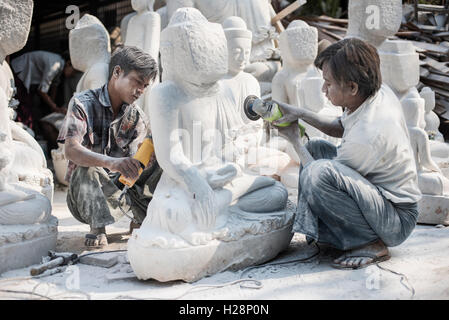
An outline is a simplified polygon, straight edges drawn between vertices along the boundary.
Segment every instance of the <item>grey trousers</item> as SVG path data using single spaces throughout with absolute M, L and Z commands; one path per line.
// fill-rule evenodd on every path
M 100 167 L 77 167 L 73 173 L 71 178 L 67 195 L 67 204 L 70 211 L 77 220 L 94 228 L 101 228 L 114 223 L 124 215 L 119 207 L 119 203 L 118 199 L 121 192 L 117 182 L 119 173 L 107 173 L 105 169 Z M 139 178 L 132 188 L 128 189 L 127 193 L 121 200 L 120 204 L 123 210 L 127 212 L 131 209 L 134 218 L 141 224 L 146 216 L 146 210 L 163 171 L 156 162 L 153 166 L 144 170 Z
M 371 183 L 356 171 L 332 159 L 337 155 L 337 147 L 322 139 L 312 139 L 306 144 L 307 148 L 316 161 L 310 163 L 300 170 L 298 205 L 293 231 L 305 234 L 309 241 L 315 240 L 320 243 L 324 243 L 341 250 L 347 250 L 363 246 L 380 239 L 388 246 L 395 246 L 401 244 L 411 233 L 416 225 L 418 213 L 416 203 L 394 203 L 385 198 L 377 187 Z

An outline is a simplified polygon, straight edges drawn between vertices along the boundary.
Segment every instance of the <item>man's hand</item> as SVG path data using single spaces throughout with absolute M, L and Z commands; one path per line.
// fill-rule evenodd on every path
M 283 115 L 280 119 L 273 121 L 272 124 L 278 129 L 279 135 L 291 142 L 297 141 L 300 137 L 300 132 L 298 124 L 298 119 L 300 118 L 301 112 L 300 108 L 276 101 L 273 101 L 278 104 L 281 111 Z M 286 127 L 281 127 L 277 125 L 284 123 L 290 123 L 292 124 Z
M 273 121 L 273 125 L 276 125 L 289 122 L 294 123 L 292 122 L 297 122 L 297 120 L 301 118 L 302 112 L 302 108 L 294 106 L 274 100 L 272 101 L 279 105 L 279 107 L 281 111 L 283 116 L 280 119 Z
M 127 157 L 125 158 L 111 158 L 107 167 L 111 172 L 119 172 L 128 179 L 135 180 L 139 177 L 139 169 L 141 168 L 140 163 L 138 160 L 131 157 Z

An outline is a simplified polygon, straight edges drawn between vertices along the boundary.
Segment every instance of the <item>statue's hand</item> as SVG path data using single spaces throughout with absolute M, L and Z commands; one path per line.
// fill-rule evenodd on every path
M 234 165 L 230 164 L 218 170 L 213 174 L 208 177 L 208 182 L 210 186 L 214 189 L 222 187 L 226 184 L 231 181 L 237 176 L 238 172 L 237 168 Z
M 215 224 L 216 218 L 218 215 L 218 202 L 215 193 L 206 181 L 203 183 L 198 183 L 191 186 L 193 190 L 195 198 L 198 204 L 193 212 L 197 222 L 199 229 L 204 230 L 211 229 Z

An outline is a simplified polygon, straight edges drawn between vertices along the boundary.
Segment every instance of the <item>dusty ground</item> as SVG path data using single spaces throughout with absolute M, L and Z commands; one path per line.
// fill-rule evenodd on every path
M 127 261 L 126 253 L 119 253 L 119 263 L 110 268 L 95 267 L 90 265 L 78 264 L 53 275 L 37 279 L 29 279 L 29 268 L 13 270 L 0 275 L 0 290 L 10 290 L 16 292 L 0 292 L 0 299 L 38 299 L 46 297 L 57 299 L 178 299 L 239 300 L 254 299 L 258 300 L 299 299 L 449 299 L 449 228 L 441 228 L 419 225 L 408 240 L 399 246 L 391 249 L 392 259 L 379 265 L 383 268 L 388 268 L 394 272 L 383 270 L 376 266 L 356 271 L 345 271 L 333 269 L 329 263 L 339 252 L 323 249 L 318 256 L 307 262 L 296 262 L 276 264 L 309 257 L 316 253 L 316 247 L 306 245 L 304 237 L 296 233 L 289 248 L 276 259 L 264 265 L 244 270 L 223 272 L 191 284 L 180 282 L 160 283 L 154 280 L 140 281 L 133 277 L 132 269 Z M 53 213 L 59 220 L 59 231 L 57 251 L 83 252 L 83 238 L 89 227 L 81 224 L 72 217 L 66 206 L 64 189 L 58 187 L 55 193 Z M 107 229 L 112 243 L 104 250 L 116 250 L 125 249 L 128 236 L 129 221 L 126 217 Z M 231 283 L 245 278 L 260 280 L 259 288 L 246 288 L 243 286 L 256 284 L 251 282 Z M 127 277 L 126 279 L 111 279 L 112 276 Z

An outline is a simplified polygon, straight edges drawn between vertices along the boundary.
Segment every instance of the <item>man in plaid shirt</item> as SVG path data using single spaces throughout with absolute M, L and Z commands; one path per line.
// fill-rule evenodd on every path
M 132 157 L 146 136 L 151 134 L 148 120 L 142 110 L 134 103 L 157 76 L 157 64 L 153 58 L 136 47 L 124 47 L 117 50 L 111 58 L 109 70 L 109 81 L 103 87 L 92 90 L 87 90 L 74 95 L 69 104 L 69 108 L 57 141 L 65 144 L 65 155 L 69 161 L 67 173 L 65 178 L 69 183 L 67 203 L 72 215 L 79 221 L 90 225 L 91 231 L 86 236 L 85 246 L 107 246 L 106 226 L 115 222 L 123 216 L 118 203 L 125 211 L 132 210 L 136 222 L 141 224 L 146 215 L 146 209 L 162 172 L 154 156 L 133 187 L 129 189 L 125 197 L 119 200 L 119 196 L 124 186 L 117 179 L 121 175 L 134 180 L 139 176 L 140 162 Z

